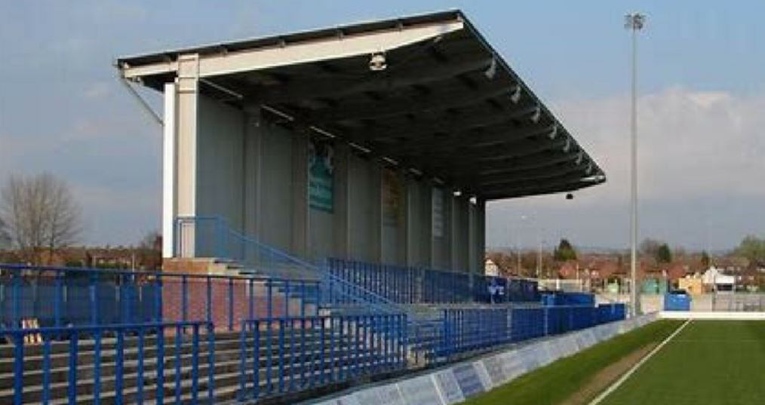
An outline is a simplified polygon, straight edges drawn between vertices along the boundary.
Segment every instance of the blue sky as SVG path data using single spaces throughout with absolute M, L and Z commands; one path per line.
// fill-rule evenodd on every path
M 610 180 L 606 185 L 577 194 L 573 202 L 554 196 L 492 203 L 489 208 L 488 244 L 534 246 L 539 239 L 550 245 L 564 235 L 576 245 L 618 247 L 628 244 L 629 34 L 623 28 L 623 14 L 637 10 L 648 15 L 648 24 L 639 41 L 640 69 L 640 234 L 690 248 L 726 249 L 735 245 L 746 234 L 765 234 L 764 142 L 762 132 L 765 117 L 765 29 L 758 19 L 765 13 L 765 1 L 536 1 L 532 2 L 358 1 L 20 1 L 0 0 L 0 182 L 10 173 L 52 172 L 69 181 L 88 213 L 84 243 L 135 244 L 144 233 L 159 229 L 160 205 L 161 129 L 144 114 L 117 81 L 112 63 L 115 57 L 459 7 L 606 170 Z M 157 95 L 147 91 L 145 95 L 156 102 Z

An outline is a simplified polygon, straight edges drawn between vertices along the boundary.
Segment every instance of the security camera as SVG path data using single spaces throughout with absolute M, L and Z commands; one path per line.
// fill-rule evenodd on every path
M 381 71 L 386 69 L 387 67 L 386 57 L 385 57 L 384 53 L 376 53 L 371 55 L 369 63 L 369 69 L 372 71 Z
M 575 196 L 571 193 L 567 193 L 565 198 L 568 200 L 572 200 L 574 197 Z

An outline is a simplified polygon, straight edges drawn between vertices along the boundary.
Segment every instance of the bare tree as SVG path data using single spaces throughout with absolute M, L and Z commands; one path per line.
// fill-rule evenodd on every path
M 17 249 L 24 260 L 37 264 L 50 263 L 57 250 L 70 246 L 76 242 L 82 230 L 81 208 L 73 196 L 67 183 L 51 174 L 44 173 L 39 175 L 29 176 L 12 175 L 7 181 L 2 189 L 0 203 L 0 218 L 5 224 L 13 246 Z

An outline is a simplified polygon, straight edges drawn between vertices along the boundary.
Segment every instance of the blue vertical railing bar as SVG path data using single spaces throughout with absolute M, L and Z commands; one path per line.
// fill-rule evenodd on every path
M 181 301 L 182 321 L 187 323 L 188 319 L 188 276 L 184 274 L 181 277 Z
M 78 351 L 78 335 L 71 335 L 70 338 L 69 359 L 68 382 L 68 400 L 70 404 L 76 403 L 77 393 L 77 371 L 78 367 L 77 363 Z
M 196 404 L 198 400 L 199 380 L 199 348 L 200 324 L 193 324 L 192 329 L 193 333 L 192 346 L 192 378 L 192 385 L 191 389 L 192 399 L 192 403 Z M 207 366 L 213 368 L 214 363 L 212 363 Z
M 295 319 L 287 319 L 284 323 L 289 322 L 289 325 L 285 326 L 289 328 L 290 333 L 289 344 L 289 380 L 288 391 L 294 391 L 295 387 L 295 372 L 294 374 L 295 366 L 295 345 Z
M 117 331 L 115 369 L 115 401 L 116 405 L 123 405 L 124 370 L 124 338 L 125 334 L 124 330 Z
M 284 378 L 285 376 L 285 361 L 286 363 L 285 354 L 285 329 L 286 323 L 284 318 L 278 320 L 278 377 L 278 388 L 279 392 L 284 392 L 285 384 Z
M 233 332 L 234 324 L 234 309 L 233 311 L 234 303 L 234 286 L 233 279 L 229 277 L 228 282 L 228 330 Z
M 43 374 L 43 378 L 42 382 L 43 388 L 42 402 L 45 404 L 48 404 L 50 400 L 51 368 L 51 338 L 44 339 L 43 348 L 43 363 L 42 368 Z
M 101 396 L 101 358 L 102 338 L 102 334 L 100 330 L 96 330 L 94 334 L 94 377 L 93 398 L 96 405 L 100 404 Z
M 182 390 L 181 380 L 182 350 L 181 352 L 182 336 L 182 330 L 180 326 L 177 326 L 175 332 L 174 348 L 175 352 L 174 360 L 175 362 L 175 370 L 174 374 L 175 380 L 174 382 L 175 386 L 175 399 L 176 403 L 180 403 Z M 196 353 L 192 353 L 193 356 Z
M 246 362 L 247 356 L 247 342 L 248 340 L 246 324 L 242 324 L 242 327 L 240 329 L 240 340 L 239 344 L 240 352 L 240 356 L 239 391 L 237 394 L 237 399 L 242 403 L 247 397 L 246 393 L 247 389 L 247 366 Z
M 209 322 L 206 325 L 207 330 L 208 344 L 208 403 L 212 405 L 215 401 L 214 393 L 215 387 L 214 380 L 215 382 L 215 341 L 214 324 Z
M 269 395 L 273 392 L 273 388 L 272 379 L 274 363 L 273 362 L 273 318 L 268 317 L 266 323 L 267 332 L 266 345 L 266 374 L 265 372 L 266 391 Z
M 61 307 L 63 304 L 63 292 L 62 271 L 55 271 L 55 292 L 54 315 L 54 326 L 58 327 L 62 326 L 61 318 L 62 314 Z
M 212 280 L 209 274 L 206 278 L 206 320 L 208 323 L 213 321 L 212 310 Z
M 261 344 L 260 323 L 255 323 L 254 337 L 255 345 L 253 352 L 254 361 L 253 364 L 253 370 L 255 377 L 254 391 L 256 399 L 260 393 L 260 362 Z
M 15 345 L 14 350 L 14 405 L 20 405 L 23 403 L 24 379 L 24 335 L 20 334 L 15 335 L 13 340 Z
M 137 382 L 136 402 L 142 405 L 144 397 L 144 360 L 145 338 L 145 329 L 139 327 L 138 334 L 138 347 Z
M 11 324 L 15 327 L 20 327 L 21 316 L 20 312 L 21 298 L 21 274 L 17 273 L 12 273 L 12 320 Z
M 164 371 L 165 353 L 164 345 L 165 346 L 164 328 L 157 328 L 156 333 L 156 384 L 155 397 L 157 405 L 160 405 L 164 403 L 164 391 L 165 375 Z

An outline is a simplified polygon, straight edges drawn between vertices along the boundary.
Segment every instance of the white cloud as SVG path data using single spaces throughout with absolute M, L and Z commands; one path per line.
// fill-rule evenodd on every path
M 761 132 L 765 125 L 765 94 L 743 97 L 723 91 L 705 92 L 676 87 L 639 97 L 639 238 L 652 237 L 666 240 L 670 243 L 697 249 L 720 249 L 735 246 L 746 234 L 761 234 L 765 226 L 765 218 L 760 214 L 765 198 L 765 186 L 762 179 L 765 174 L 765 139 Z M 584 246 L 627 247 L 629 233 L 630 141 L 629 123 L 630 111 L 629 98 L 625 96 L 596 100 L 569 100 L 552 104 L 555 113 L 579 142 L 604 169 L 608 177 L 607 184 L 576 192 L 574 201 L 566 201 L 561 194 L 494 202 L 488 207 L 487 240 L 490 245 L 520 244 L 527 247 L 536 245 L 538 237 L 547 241 L 556 241 L 561 237 L 567 237 Z
M 765 172 L 765 142 L 760 134 L 765 126 L 765 95 L 741 97 L 724 92 L 700 92 L 677 87 L 640 97 L 638 103 L 638 159 L 639 193 L 641 198 L 657 200 L 673 200 L 710 195 L 734 195 L 765 196 L 765 187 L 758 185 Z M 601 100 L 561 102 L 555 110 L 564 120 L 567 127 L 603 168 L 608 176 L 608 183 L 593 190 L 592 195 L 598 199 L 623 200 L 628 196 L 630 143 L 629 128 L 629 104 L 627 98 L 612 98 Z
M 91 100 L 99 100 L 105 98 L 111 94 L 111 84 L 104 82 L 96 82 L 87 86 L 84 91 L 84 98 Z

